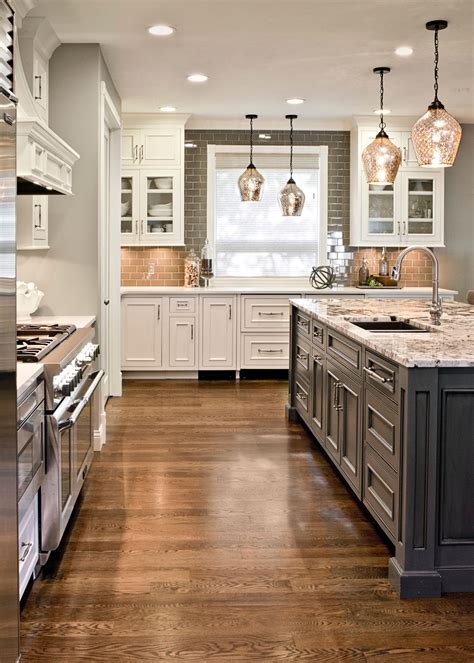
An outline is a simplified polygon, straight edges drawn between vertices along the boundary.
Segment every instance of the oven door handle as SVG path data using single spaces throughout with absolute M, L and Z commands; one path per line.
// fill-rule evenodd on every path
M 99 384 L 102 380 L 105 374 L 104 370 L 100 369 L 99 371 L 91 374 L 90 379 L 92 379 L 92 383 L 83 398 L 73 403 L 77 405 L 69 418 L 58 423 L 58 430 L 61 432 L 72 428 L 77 422 L 83 410 L 87 406 Z

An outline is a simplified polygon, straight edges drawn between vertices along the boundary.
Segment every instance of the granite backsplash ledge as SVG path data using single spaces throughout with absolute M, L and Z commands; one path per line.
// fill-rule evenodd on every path
M 191 247 L 199 254 L 207 235 L 207 145 L 246 145 L 248 141 L 248 131 L 234 130 L 186 130 L 185 141 L 196 146 L 185 150 L 185 194 L 184 217 L 185 247 L 122 247 L 122 286 L 173 286 L 184 285 L 184 257 Z M 294 131 L 295 145 L 328 145 L 328 246 L 329 255 L 338 246 L 339 259 L 330 260 L 338 269 L 338 283 L 349 285 L 357 283 L 358 272 L 363 256 L 368 258 L 371 272 L 377 273 L 380 250 L 370 248 L 361 250 L 351 248 L 349 244 L 350 222 L 350 131 Z M 404 262 L 401 285 L 426 286 L 431 285 L 431 266 L 425 256 L 414 252 Z M 255 139 L 256 144 L 289 145 L 289 131 L 262 130 L 262 134 L 271 135 L 271 140 Z M 389 250 L 388 255 L 391 265 L 395 260 L 398 250 Z M 155 263 L 155 274 L 148 274 L 149 263 Z

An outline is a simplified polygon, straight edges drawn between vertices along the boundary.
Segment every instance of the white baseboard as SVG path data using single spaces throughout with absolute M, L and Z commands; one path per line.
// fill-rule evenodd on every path
M 123 371 L 123 380 L 163 380 L 192 379 L 198 379 L 199 375 L 197 371 Z
M 100 415 L 100 422 L 98 430 L 94 430 L 94 451 L 101 451 L 106 442 L 106 413 L 104 410 Z

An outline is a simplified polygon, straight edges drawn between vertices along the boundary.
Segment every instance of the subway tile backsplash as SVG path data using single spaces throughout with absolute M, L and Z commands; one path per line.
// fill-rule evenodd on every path
M 206 237 L 207 227 L 207 143 L 221 145 L 248 144 L 248 132 L 239 130 L 186 130 L 185 140 L 197 146 L 185 150 L 185 248 L 122 247 L 122 286 L 171 286 L 184 285 L 184 257 L 191 247 L 199 254 Z M 350 166 L 350 131 L 295 131 L 295 145 L 328 145 L 328 261 L 337 269 L 337 283 L 349 285 L 357 283 L 359 267 L 364 256 L 368 258 L 371 272 L 377 274 L 380 249 L 367 248 L 359 249 L 349 246 Z M 404 260 L 401 285 L 426 286 L 431 285 L 431 265 L 423 254 L 414 252 Z M 258 131 L 272 136 L 270 140 L 255 140 L 266 145 L 289 145 L 289 131 L 262 130 Z M 391 266 L 399 253 L 399 249 L 391 249 L 387 253 Z M 149 263 L 155 263 L 155 274 L 148 274 Z

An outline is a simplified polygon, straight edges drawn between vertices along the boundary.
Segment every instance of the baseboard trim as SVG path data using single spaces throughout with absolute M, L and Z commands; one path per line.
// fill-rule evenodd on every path
M 199 376 L 198 371 L 123 371 L 123 381 L 132 380 L 166 380 L 193 379 L 197 380 Z
M 400 566 L 397 560 L 394 557 L 389 560 L 389 580 L 394 590 L 397 591 L 401 599 L 439 598 L 442 593 L 442 578 L 440 574 L 437 570 L 429 571 L 404 571 Z

